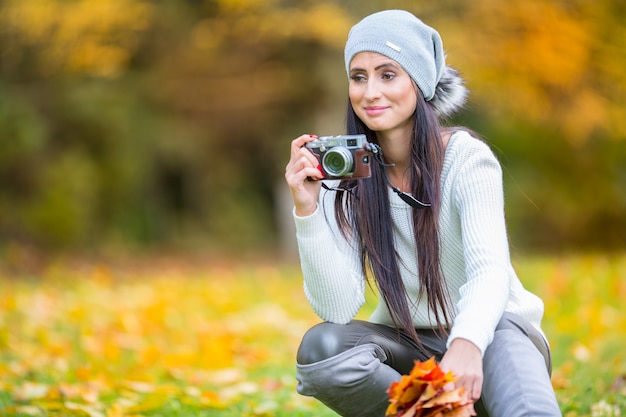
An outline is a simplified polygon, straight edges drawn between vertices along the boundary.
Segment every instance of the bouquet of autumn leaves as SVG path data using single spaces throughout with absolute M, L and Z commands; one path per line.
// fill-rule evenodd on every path
M 388 390 L 390 403 L 386 411 L 386 416 L 401 417 L 461 417 L 476 416 L 472 402 L 464 392 L 462 387 L 451 390 L 445 390 L 444 386 L 456 380 L 451 372 L 444 373 L 432 357 L 424 362 L 415 361 L 415 365 L 409 375 L 402 376 L 401 380 L 391 384 Z

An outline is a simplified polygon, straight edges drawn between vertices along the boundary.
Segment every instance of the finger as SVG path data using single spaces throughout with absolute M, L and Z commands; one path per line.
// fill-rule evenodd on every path
M 314 154 L 307 149 L 301 147 L 294 151 L 291 156 L 289 161 L 286 166 L 285 170 L 286 172 L 293 169 L 300 169 L 304 166 L 310 165 L 318 165 L 317 159 Z
M 458 378 L 455 383 L 451 383 L 447 385 L 453 384 L 453 388 L 462 388 L 462 392 L 467 398 L 472 399 L 473 399 L 472 385 L 472 381 L 470 379 L 462 378 Z
M 315 158 L 315 162 L 313 162 L 308 158 L 303 156 L 294 161 L 286 170 L 285 177 L 290 185 L 297 185 L 303 183 L 307 178 L 322 179 L 323 175 L 320 167 Z
M 311 152 L 305 148 L 300 148 L 297 152 L 292 159 L 294 163 L 293 167 L 297 169 L 301 169 L 304 167 L 317 167 L 320 163 L 317 157 Z
M 315 135 L 307 134 L 305 134 L 293 140 L 291 144 L 291 155 L 294 156 L 306 143 L 316 139 L 319 138 Z
M 463 390 L 466 394 L 468 398 L 474 401 L 478 400 L 480 397 L 482 388 L 482 384 L 480 380 L 472 378 L 464 378 L 457 382 L 457 386 L 463 386 Z
M 296 162 L 294 166 L 295 170 L 298 171 L 311 168 L 315 168 L 319 165 L 317 160 L 309 151 L 304 151 L 300 156 Z
M 482 389 L 482 383 L 479 381 L 474 381 L 472 388 L 471 395 L 471 399 L 475 401 L 476 401 L 480 398 Z
M 323 172 L 322 167 L 318 163 L 316 159 L 314 163 L 312 163 L 308 159 L 304 164 L 304 166 L 301 171 L 304 174 L 306 174 L 306 179 L 311 178 L 316 180 L 323 179 L 325 176 Z

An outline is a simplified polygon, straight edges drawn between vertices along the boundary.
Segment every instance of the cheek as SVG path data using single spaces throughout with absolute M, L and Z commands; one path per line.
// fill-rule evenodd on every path
M 397 100 L 408 102 L 415 102 L 417 97 L 416 96 L 415 88 L 412 84 L 408 83 L 399 84 L 395 85 L 393 89 L 389 91 L 388 95 L 392 95 Z
M 348 90 L 348 95 L 351 102 L 353 103 L 357 102 L 362 95 L 360 92 L 360 89 L 356 87 L 350 86 Z
M 409 85 L 409 87 L 400 92 L 399 93 L 398 97 L 401 102 L 405 103 L 407 109 L 413 112 L 416 107 L 417 103 L 417 95 L 413 89 Z
M 349 100 L 356 114 L 360 117 L 359 112 L 360 108 L 362 107 L 358 105 L 362 97 L 362 95 L 363 94 L 359 93 L 359 90 L 354 88 L 350 88 L 348 92 Z
M 411 103 L 409 107 L 412 114 L 414 112 L 417 106 L 417 98 L 414 94 L 409 101 Z

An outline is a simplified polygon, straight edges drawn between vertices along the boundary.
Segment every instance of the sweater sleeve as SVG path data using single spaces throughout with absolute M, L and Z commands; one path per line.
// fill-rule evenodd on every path
M 345 324 L 354 318 L 365 301 L 365 281 L 361 266 L 357 248 L 343 237 L 337 228 L 332 211 L 318 205 L 317 210 L 311 215 L 304 217 L 297 216 L 294 211 L 294 217 L 296 228 L 296 235 L 302 271 L 304 279 L 304 292 L 312 308 L 321 319 L 334 323 Z
M 501 168 L 497 160 L 486 144 L 479 142 L 470 151 L 460 168 L 455 182 L 454 197 L 460 218 L 465 267 L 466 282 L 459 289 L 459 300 L 457 304 L 457 313 L 448 340 L 448 347 L 455 338 L 463 338 L 473 342 L 484 353 L 487 347 L 491 343 L 495 329 L 504 311 L 509 296 L 510 286 L 508 271 L 509 259 L 509 252 L 504 213 L 504 203 Z

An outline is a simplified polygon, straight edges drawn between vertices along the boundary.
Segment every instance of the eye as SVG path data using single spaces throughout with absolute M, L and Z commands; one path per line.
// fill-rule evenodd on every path
M 387 71 L 381 74 L 381 79 L 386 80 L 390 80 L 394 78 L 395 77 L 395 73 Z
M 364 74 L 356 73 L 357 74 L 352 74 L 349 79 L 355 82 L 362 82 L 366 80 L 366 78 Z

